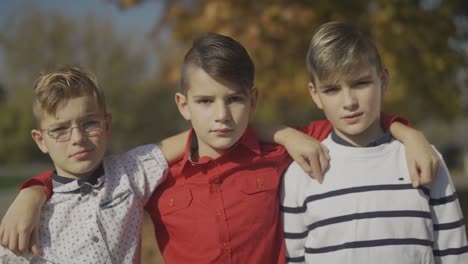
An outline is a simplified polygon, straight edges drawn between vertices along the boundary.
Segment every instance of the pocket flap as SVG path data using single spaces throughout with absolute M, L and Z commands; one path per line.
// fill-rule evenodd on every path
M 101 208 L 110 208 L 115 206 L 121 203 L 131 195 L 131 190 L 128 189 L 124 191 L 116 194 L 114 195 L 109 199 L 105 201 L 102 201 L 100 205 Z
M 166 215 L 172 212 L 185 208 L 189 206 L 192 200 L 192 196 L 191 191 L 189 187 L 185 185 L 183 185 L 163 194 L 158 200 L 158 204 L 159 210 L 161 215 Z
M 253 174 L 246 178 L 243 182 L 243 186 L 241 188 L 242 192 L 246 193 L 247 194 L 252 194 L 260 192 L 269 190 L 276 189 L 279 183 L 279 178 L 281 177 L 275 177 L 275 175 L 267 174 L 262 174 Z

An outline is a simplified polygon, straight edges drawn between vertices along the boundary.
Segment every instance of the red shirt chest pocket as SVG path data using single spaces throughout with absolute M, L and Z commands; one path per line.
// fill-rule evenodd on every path
M 189 207 L 193 199 L 191 191 L 189 187 L 185 185 L 183 185 L 174 188 L 164 193 L 158 200 L 158 205 L 159 211 L 162 216 L 167 215 L 173 212 Z
M 240 182 L 240 189 L 243 193 L 248 194 L 255 194 L 260 192 L 271 191 L 275 192 L 278 190 L 280 178 L 276 171 L 272 170 L 257 172 L 254 171 L 249 174 L 251 175 L 245 175 Z

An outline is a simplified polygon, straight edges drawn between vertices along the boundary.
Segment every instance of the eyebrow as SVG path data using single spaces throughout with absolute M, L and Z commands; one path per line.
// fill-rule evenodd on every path
M 354 82 L 358 82 L 370 80 L 372 79 L 372 75 L 371 74 L 368 74 L 360 76 L 355 79 L 354 79 L 350 82 L 356 83 Z
M 57 126 L 68 125 L 75 120 L 66 120 L 64 121 L 60 121 L 52 123 L 50 126 L 55 127 Z M 97 117 L 100 115 L 97 113 L 91 113 L 87 114 L 78 118 L 77 121 L 80 122 L 83 120 L 93 117 Z

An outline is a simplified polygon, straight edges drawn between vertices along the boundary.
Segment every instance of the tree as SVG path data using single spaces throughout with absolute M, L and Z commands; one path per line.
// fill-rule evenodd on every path
M 105 22 L 98 22 L 92 15 L 80 22 L 55 13 L 38 13 L 31 10 L 20 10 L 20 12 L 11 15 L 2 31 L 0 46 L 3 50 L 5 67 L 3 76 L 8 76 L 6 83 L 11 87 L 8 99 L 1 107 L 0 120 L 1 143 L 0 148 L 0 162 L 19 162 L 31 160 L 45 160 L 45 156 L 40 153 L 31 138 L 30 131 L 34 125 L 31 110 L 31 90 L 35 80 L 41 72 L 46 72 L 65 64 L 75 64 L 83 66 L 96 74 L 100 84 L 106 95 L 108 110 L 113 116 L 112 138 L 109 147 L 111 152 L 121 152 L 138 144 L 154 142 L 174 131 L 173 120 L 169 121 L 158 107 L 173 101 L 172 96 L 158 88 L 154 79 L 157 74 L 148 72 L 148 50 L 132 50 L 128 42 L 131 37 L 115 31 L 111 23 Z M 154 122 L 160 126 L 147 125 Z
M 466 24 L 456 22 L 466 20 L 466 9 L 466 5 L 454 0 L 440 1 L 421 0 L 417 1 L 394 1 L 372 0 L 344 1 L 333 0 L 305 1 L 282 0 L 276 1 L 265 1 L 229 0 L 225 1 L 211 0 L 186 1 L 182 0 L 164 0 L 165 13 L 155 28 L 155 36 L 164 28 L 170 29 L 173 39 L 188 46 L 197 33 L 205 31 L 213 31 L 232 36 L 244 44 L 251 54 L 256 64 L 256 83 L 260 89 L 263 101 L 257 112 L 257 116 L 270 121 L 287 120 L 304 121 L 317 116 L 317 112 L 312 111 L 311 101 L 306 89 L 308 78 L 306 73 L 304 60 L 309 40 L 318 25 L 331 20 L 350 22 L 372 35 L 391 74 L 389 94 L 386 99 L 386 111 L 393 113 L 400 113 L 416 121 L 432 116 L 450 119 L 463 115 L 463 102 L 460 98 L 460 89 L 455 77 L 459 71 L 467 68 L 467 53 L 459 47 L 466 47 L 467 36 L 459 33 L 466 32 Z M 146 2 L 141 0 L 113 0 L 125 9 Z M 177 71 L 180 65 L 174 65 L 172 70 Z

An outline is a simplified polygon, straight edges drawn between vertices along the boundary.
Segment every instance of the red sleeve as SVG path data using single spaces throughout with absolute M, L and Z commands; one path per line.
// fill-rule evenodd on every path
M 300 131 L 301 131 L 314 138 L 320 141 L 324 140 L 329 134 L 330 133 L 332 129 L 332 125 L 327 119 L 323 120 L 314 121 L 310 123 L 306 126 L 301 128 Z
M 380 118 L 381 118 L 381 122 L 384 128 L 389 128 L 390 124 L 394 122 L 399 122 L 409 127 L 411 127 L 411 123 L 406 119 L 404 117 L 398 116 L 394 116 L 386 114 L 382 112 Z
M 327 120 L 317 120 L 319 121 L 314 121 L 310 123 L 306 126 L 299 129 L 301 131 L 320 141 L 324 140 L 328 136 L 332 129 L 331 123 Z M 406 119 L 400 116 L 396 116 L 388 115 L 382 112 L 381 115 L 381 120 L 383 127 L 388 128 L 394 122 L 399 122 L 407 126 L 411 126 L 410 122 Z
M 42 185 L 46 188 L 47 198 L 49 200 L 52 195 L 52 171 L 46 171 L 42 173 L 29 179 L 22 183 L 20 190 L 33 186 Z

